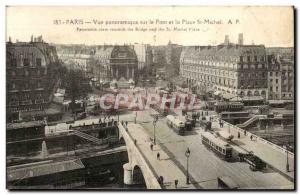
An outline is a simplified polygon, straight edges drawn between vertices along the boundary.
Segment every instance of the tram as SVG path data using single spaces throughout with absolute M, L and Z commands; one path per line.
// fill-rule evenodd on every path
M 178 135 L 184 135 L 185 133 L 185 123 L 179 119 L 172 115 L 169 115 L 166 117 L 168 126 L 172 128 Z
M 229 144 L 222 140 L 217 137 L 216 136 L 209 132 L 202 132 L 201 135 L 202 143 L 206 146 L 211 149 L 219 156 L 223 159 L 227 161 L 231 160 L 232 156 L 232 148 Z
M 216 102 L 214 105 L 214 110 L 218 113 L 225 111 L 242 111 L 244 107 L 244 104 L 240 102 Z

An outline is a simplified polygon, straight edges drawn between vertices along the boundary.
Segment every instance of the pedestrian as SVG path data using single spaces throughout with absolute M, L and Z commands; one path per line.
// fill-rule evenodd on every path
M 246 137 L 247 133 L 246 130 L 244 130 L 244 134 Z
M 240 132 L 238 132 L 238 138 L 240 138 Z
M 252 142 L 253 137 L 251 134 L 250 139 Z
M 150 148 L 153 152 L 153 144 L 151 142 Z
M 175 183 L 175 188 L 177 189 L 178 184 L 178 180 L 176 179 L 174 183 Z
M 134 144 L 136 145 L 137 144 L 137 140 L 135 138 L 134 140 Z
M 162 185 L 164 183 L 164 179 L 163 176 L 160 176 L 160 184 Z
M 160 153 L 158 151 L 157 155 L 157 159 L 160 160 Z

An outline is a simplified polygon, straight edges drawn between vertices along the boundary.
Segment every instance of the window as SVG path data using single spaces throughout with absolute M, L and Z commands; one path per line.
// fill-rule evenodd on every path
M 274 76 L 273 75 L 272 73 L 274 72 L 270 72 L 270 76 Z
M 36 66 L 40 67 L 42 63 L 41 62 L 41 58 L 36 58 Z
M 257 62 L 257 56 L 254 56 L 254 61 Z
M 276 84 L 278 84 L 278 79 L 276 79 Z
M 29 66 L 30 65 L 29 60 L 28 58 L 24 58 L 23 63 L 24 66 Z
M 271 91 L 273 91 L 273 87 L 271 85 L 270 90 Z
M 278 76 L 278 72 L 276 72 L 276 76 Z
M 12 58 L 11 61 L 11 66 L 16 67 L 17 67 L 17 59 L 16 58 Z
M 250 56 L 247 56 L 247 61 L 250 62 L 251 61 Z
M 240 56 L 240 62 L 243 62 L 243 56 Z

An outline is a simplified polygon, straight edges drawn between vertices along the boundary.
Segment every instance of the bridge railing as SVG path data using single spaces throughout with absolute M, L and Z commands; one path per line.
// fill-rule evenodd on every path
M 253 134 L 248 131 L 245 130 L 238 127 L 227 122 L 223 120 L 221 121 L 225 124 L 226 124 L 232 128 L 229 130 L 233 130 L 232 129 L 236 131 L 242 133 L 240 134 L 244 134 L 245 131 L 246 131 L 248 136 L 250 137 L 251 136 L 255 138 L 260 142 L 264 144 L 266 144 L 270 146 L 274 149 L 285 154 L 288 152 L 288 154 L 294 158 L 294 153 L 291 152 L 286 149 L 266 140 L 262 138 L 257 136 L 258 135 Z

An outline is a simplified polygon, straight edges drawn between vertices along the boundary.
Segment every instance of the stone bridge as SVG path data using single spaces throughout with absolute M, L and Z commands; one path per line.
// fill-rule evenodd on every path
M 121 142 L 125 142 L 128 153 L 128 160 L 130 161 L 123 166 L 124 170 L 124 184 L 129 185 L 138 184 L 142 184 L 144 183 L 146 185 L 147 189 L 162 189 L 162 188 L 157 179 L 158 177 L 150 163 L 147 160 L 141 151 L 141 149 L 136 145 L 135 141 L 127 130 L 127 128 L 125 124 L 123 126 L 120 122 L 118 125 L 119 131 L 119 138 Z

